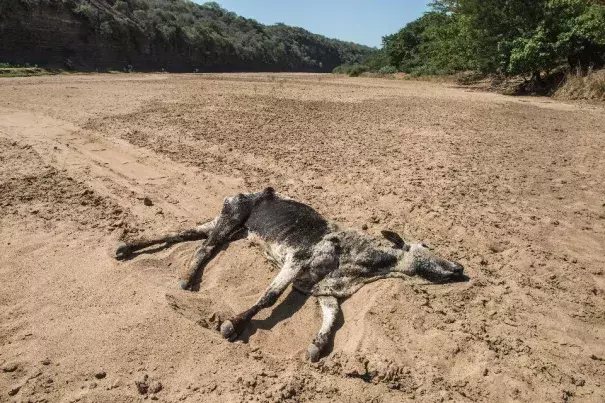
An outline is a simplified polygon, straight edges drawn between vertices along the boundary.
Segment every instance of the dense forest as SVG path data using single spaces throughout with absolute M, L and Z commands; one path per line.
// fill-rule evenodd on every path
M 605 64 L 605 0 L 438 0 L 430 3 L 430 11 L 393 34 L 383 37 L 383 48 L 359 64 L 341 66 L 335 70 L 355 75 L 365 71 L 374 71 L 388 73 L 399 71 L 416 75 L 440 75 L 468 71 L 509 75 L 523 75 L 538 81 L 554 72 L 576 70 L 586 72 L 591 69 L 601 67 Z
M 187 71 L 329 71 L 343 63 L 359 63 L 376 49 L 352 43 L 331 39 L 311 33 L 303 29 L 282 24 L 266 25 L 237 15 L 224 9 L 214 2 L 198 4 L 185 0 L 0 0 L 0 62 L 89 70 L 116 69 Z

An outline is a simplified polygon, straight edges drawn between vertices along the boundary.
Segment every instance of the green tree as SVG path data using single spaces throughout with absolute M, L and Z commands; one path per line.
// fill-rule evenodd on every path
M 604 61 L 605 51 L 605 7 L 582 0 L 550 0 L 546 5 L 543 19 L 532 33 L 526 37 L 517 38 L 513 43 L 508 71 L 515 74 L 532 72 L 536 79 L 540 79 L 540 75 L 542 71 L 548 72 L 554 68 L 567 64 L 570 68 L 578 67 L 584 71 L 592 64 L 602 65 Z
M 605 62 L 605 2 L 600 0 L 436 0 L 431 3 L 431 10 L 420 18 L 408 24 L 396 33 L 383 37 L 383 51 L 388 60 L 382 60 L 383 65 L 393 65 L 402 71 L 420 74 L 444 74 L 467 70 L 489 73 L 521 74 L 532 75 L 539 79 L 542 72 L 549 72 L 560 66 L 579 67 L 586 71 L 589 66 L 602 66 Z

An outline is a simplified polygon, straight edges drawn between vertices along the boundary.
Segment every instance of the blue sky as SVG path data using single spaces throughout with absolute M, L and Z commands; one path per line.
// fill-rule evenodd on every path
M 428 0 L 293 0 L 216 0 L 222 7 L 247 18 L 253 18 L 264 24 L 271 24 L 279 22 L 304 28 L 312 32 L 330 37 L 359 43 L 371 46 L 380 46 L 382 36 L 396 32 L 407 23 L 421 16 L 427 7 Z M 195 0 L 203 4 L 204 0 Z

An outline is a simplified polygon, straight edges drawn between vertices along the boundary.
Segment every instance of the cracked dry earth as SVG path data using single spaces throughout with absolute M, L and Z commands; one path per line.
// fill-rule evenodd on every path
M 131 74 L 0 79 L 0 402 L 135 402 L 147 399 L 169 402 L 227 401 L 462 402 L 605 402 L 605 111 L 603 106 L 561 103 L 545 98 L 512 98 L 432 83 L 295 74 L 147 75 Z M 441 254 L 465 264 L 471 283 L 431 286 L 394 279 L 371 283 L 342 304 L 344 313 L 329 354 L 315 365 L 304 361 L 304 351 L 320 325 L 320 309 L 313 300 L 288 290 L 275 307 L 260 313 L 237 344 L 227 343 L 215 330 L 222 317 L 251 306 L 275 274 L 259 250 L 242 240 L 231 245 L 206 267 L 199 293 L 177 290 L 177 275 L 196 246 L 191 242 L 119 263 L 112 258 L 117 240 L 190 227 L 217 214 L 223 197 L 269 186 L 311 205 L 327 217 L 374 234 L 387 227 L 410 239 L 427 242 Z

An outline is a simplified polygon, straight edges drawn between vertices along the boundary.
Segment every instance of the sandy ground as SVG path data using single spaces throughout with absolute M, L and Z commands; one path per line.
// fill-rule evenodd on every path
M 422 82 L 340 78 L 323 75 L 98 75 L 0 79 L 0 402 L 134 402 L 149 399 L 168 402 L 226 401 L 461 402 L 605 402 L 605 110 L 598 106 L 559 103 L 545 98 L 512 98 Z M 329 355 L 314 365 L 303 360 L 305 349 L 320 325 L 320 310 L 314 300 L 288 290 L 275 308 L 259 314 L 239 343 L 224 342 L 214 329 L 220 317 L 250 307 L 275 274 L 261 252 L 244 241 L 234 243 L 207 266 L 199 293 L 177 290 L 177 275 L 196 246 L 191 242 L 119 263 L 112 258 L 117 239 L 187 228 L 216 215 L 225 196 L 260 189 L 268 185 L 309 204 L 329 218 L 374 234 L 388 227 L 410 239 L 428 242 L 442 255 L 465 264 L 471 283 L 428 287 L 394 279 L 370 284 L 342 304 L 344 314 Z M 153 201 L 153 207 L 142 203 L 145 195 Z

